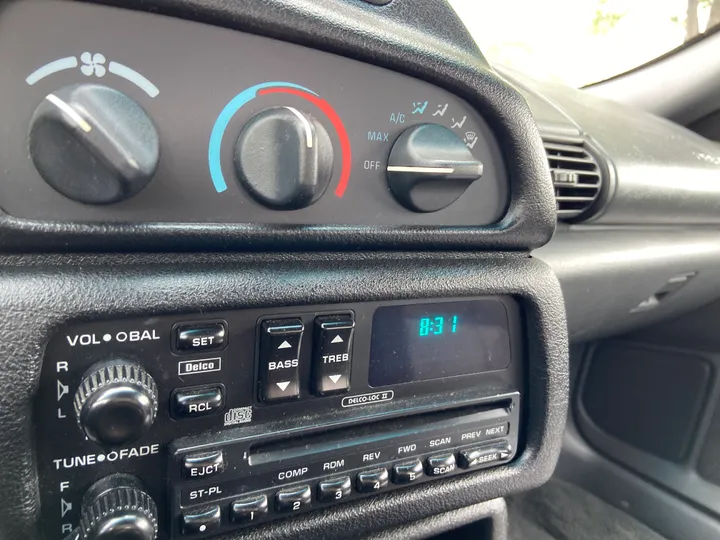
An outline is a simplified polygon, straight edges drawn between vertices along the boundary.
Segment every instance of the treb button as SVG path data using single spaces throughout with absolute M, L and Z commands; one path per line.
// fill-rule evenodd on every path
M 352 314 L 342 314 L 319 317 L 315 319 L 313 361 L 313 391 L 318 396 L 327 396 L 347 392 L 350 388 L 350 380 L 352 361 L 352 343 L 355 323 Z
M 299 374 L 300 353 L 304 328 L 302 320 L 298 318 L 291 319 L 267 320 L 262 322 L 260 342 L 259 399 L 267 403 L 297 399 L 300 393 Z

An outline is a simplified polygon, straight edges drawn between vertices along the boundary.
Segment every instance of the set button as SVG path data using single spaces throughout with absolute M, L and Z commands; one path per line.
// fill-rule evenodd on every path
M 226 348 L 228 340 L 227 324 L 224 322 L 198 323 L 181 323 L 174 326 L 173 333 L 174 337 L 173 342 L 173 347 L 176 352 L 183 353 L 198 353 L 222 350 Z
M 237 524 L 241 524 L 250 523 L 259 519 L 268 513 L 268 501 L 266 495 L 259 495 L 245 498 L 234 501 L 231 505 L 230 512 L 230 516 L 232 521 Z
M 298 511 L 311 504 L 312 492 L 309 486 L 299 486 L 277 492 L 275 496 L 275 508 L 277 512 L 284 513 L 289 513 Z

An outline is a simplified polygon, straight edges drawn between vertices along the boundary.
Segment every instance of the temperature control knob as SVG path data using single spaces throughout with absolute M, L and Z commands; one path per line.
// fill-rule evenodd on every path
M 234 153 L 234 162 L 236 174 L 240 182 L 258 202 L 273 209 L 284 210 L 300 209 L 312 205 L 323 195 L 331 179 L 333 170 L 333 148 L 329 135 L 323 126 L 311 116 L 292 107 L 278 107 L 266 110 L 256 115 L 245 125 L 236 142 Z
M 387 173 L 388 183 L 391 191 L 400 204 L 411 210 L 418 212 L 433 212 L 448 206 L 460 197 L 473 182 L 481 177 L 483 172 L 483 164 L 475 158 L 464 142 L 451 129 L 435 124 L 421 124 L 409 128 L 403 132 L 393 145 L 388 162 Z
M 143 491 L 140 481 L 133 476 L 119 474 L 104 478 L 93 485 L 84 496 L 78 538 L 89 540 L 153 540 L 157 537 L 158 531 L 157 508 L 152 498 Z
M 149 183 L 156 171 L 159 160 L 159 138 L 154 124 L 139 104 L 121 92 L 105 86 L 94 84 L 79 84 L 62 88 L 46 96 L 32 116 L 29 135 L 29 150 L 33 163 L 44 180 L 57 191 L 69 198 L 88 204 L 105 204 L 117 202 L 135 195 Z
M 111 361 L 93 366 L 86 374 L 74 397 L 74 406 L 79 426 L 89 439 L 104 446 L 120 446 L 134 441 L 146 432 L 154 422 L 158 407 L 158 393 L 155 381 L 140 365 L 131 362 L 119 361 Z

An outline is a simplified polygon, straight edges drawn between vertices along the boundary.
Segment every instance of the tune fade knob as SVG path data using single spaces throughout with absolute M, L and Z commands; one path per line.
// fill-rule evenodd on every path
M 158 393 L 156 384 L 152 377 L 138 364 L 121 361 L 111 361 L 93 366 L 86 374 L 74 397 L 74 407 L 78 423 L 81 429 L 89 439 L 104 446 L 119 446 L 132 442 L 144 434 L 154 422 L 158 407 Z
M 277 107 L 260 112 L 245 125 L 236 142 L 234 153 L 235 172 L 239 181 L 258 202 L 273 209 L 292 210 L 310 206 L 320 198 L 328 187 L 333 171 L 333 147 L 327 131 L 316 119 L 292 107 Z
M 472 182 L 480 178 L 483 173 L 483 164 L 475 158 L 465 144 L 451 129 L 435 124 L 421 124 L 409 128 L 403 132 L 393 145 L 388 161 L 387 174 L 389 188 L 400 204 L 416 212 L 433 212 L 449 206 L 465 192 Z
M 121 92 L 103 85 L 91 84 L 79 84 L 64 87 L 46 96 L 32 116 L 29 135 L 29 150 L 33 163 L 44 180 L 54 189 L 68 198 L 87 204 L 110 204 L 134 196 L 148 184 L 154 175 L 159 162 L 159 138 L 154 124 L 139 104 Z
M 80 521 L 80 537 L 84 540 L 154 540 L 158 534 L 158 516 L 155 502 L 143 491 L 140 481 L 133 476 L 118 474 L 100 480 L 89 489 L 84 498 Z

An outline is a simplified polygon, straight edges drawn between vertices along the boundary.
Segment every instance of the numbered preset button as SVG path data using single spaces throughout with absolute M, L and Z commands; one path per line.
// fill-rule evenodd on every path
M 259 495 L 234 501 L 231 505 L 230 512 L 231 520 L 235 523 L 250 523 L 256 521 L 268 513 L 268 501 L 266 495 Z
M 383 468 L 379 468 L 358 473 L 356 479 L 356 490 L 361 493 L 370 493 L 379 491 L 387 486 L 389 481 L 389 475 L 387 470 Z
M 310 505 L 311 504 L 312 492 L 309 486 L 298 486 L 296 487 L 290 488 L 277 492 L 275 498 L 275 507 L 277 512 L 286 513 L 290 513 L 298 511 Z
M 317 487 L 317 500 L 321 502 L 336 502 L 344 499 L 350 495 L 352 486 L 349 476 L 345 476 L 341 477 L 327 479 L 320 482 Z

